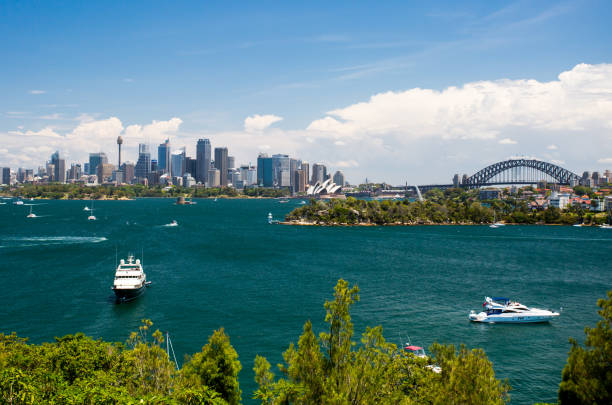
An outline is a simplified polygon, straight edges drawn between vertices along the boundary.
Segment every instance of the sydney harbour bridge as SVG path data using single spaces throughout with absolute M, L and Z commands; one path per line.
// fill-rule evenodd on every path
M 486 186 L 503 185 L 524 185 L 537 184 L 542 182 L 573 186 L 579 183 L 580 177 L 574 173 L 557 165 L 547 162 L 531 159 L 512 159 L 492 164 L 482 169 L 469 177 L 465 175 L 460 179 L 457 175 L 453 184 L 441 184 L 419 185 L 420 192 L 425 192 L 434 188 L 443 189 L 458 187 L 472 189 Z

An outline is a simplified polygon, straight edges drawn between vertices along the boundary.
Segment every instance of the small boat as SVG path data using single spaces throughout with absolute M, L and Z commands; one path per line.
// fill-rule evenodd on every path
M 574 227 L 581 227 L 584 225 L 580 223 L 572 225 Z
M 268 213 L 268 215 L 267 219 L 269 224 L 275 224 L 281 222 L 278 220 L 273 219 L 272 213 L 270 213 L 272 212 Z
M 305 205 L 306 203 L 306 201 L 302 200 L 300 203 L 300 205 Z
M 121 259 L 116 271 L 112 288 L 118 301 L 129 301 L 136 298 L 142 294 L 150 283 L 146 281 L 146 275 L 144 272 L 143 267 L 139 259 L 134 260 L 134 256 L 130 254 L 127 260 Z
M 479 313 L 471 311 L 469 315 L 470 321 L 488 323 L 529 323 L 548 322 L 561 314 L 552 311 L 534 308 L 529 308 L 524 305 L 504 297 L 485 297 L 485 301 L 483 304 L 483 311 Z
M 91 221 L 95 221 L 97 219 L 93 214 L 94 209 L 93 206 L 93 199 L 91 202 L 91 207 L 86 209 L 83 210 L 88 211 L 92 212 L 91 213 L 91 215 L 89 215 L 87 219 Z
M 279 203 L 287 203 L 290 201 L 287 199 L 283 199 L 279 200 Z
M 601 227 L 599 228 L 606 229 L 612 229 L 612 225 L 608 224 L 603 224 L 599 226 Z
M 13 203 L 16 205 L 24 205 L 24 202 L 22 200 L 18 200 Z
M 178 226 L 178 222 L 176 220 L 172 220 L 171 223 L 165 225 L 165 226 L 170 227 L 174 227 Z
M 494 223 L 494 224 L 489 225 L 489 228 L 499 228 L 499 225 L 498 225 Z
M 429 357 L 426 353 L 424 349 L 422 347 L 409 344 L 405 344 L 407 345 L 403 348 L 407 353 L 412 354 L 417 357 L 419 358 L 428 359 Z M 440 366 L 430 364 L 425 367 L 437 373 L 440 373 L 442 370 Z
M 98 219 L 92 214 L 93 215 L 88 216 L 88 218 L 87 219 L 91 221 L 94 221 Z
M 83 211 L 90 211 L 90 208 L 87 206 L 86 205 L 83 209 Z
M 30 206 L 30 212 L 27 216 L 27 218 L 35 218 L 38 216 L 32 212 L 32 206 Z

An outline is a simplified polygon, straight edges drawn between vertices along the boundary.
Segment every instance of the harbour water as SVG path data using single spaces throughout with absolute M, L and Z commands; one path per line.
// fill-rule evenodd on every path
M 3 303 L 0 307 L 0 333 L 14 331 L 36 343 L 79 331 L 104 340 L 125 341 L 144 317 L 153 320 L 155 328 L 169 332 L 180 363 L 183 355 L 198 352 L 214 329 L 225 327 L 244 367 L 239 378 L 245 403 L 250 403 L 254 386 L 252 368 L 255 354 L 265 355 L 274 366 L 282 360 L 281 354 L 291 342 L 296 342 L 305 321 L 311 318 L 316 332 L 324 330 L 324 304 L 339 277 L 359 285 L 361 298 L 352 311 L 357 335 L 368 325 L 383 325 L 387 340 L 427 346 L 436 341 L 484 348 L 499 377 L 510 379 L 512 404 L 554 401 L 569 347 L 569 336 L 584 340 L 584 325 L 594 325 L 598 319 L 596 301 L 612 287 L 610 260 L 612 230 L 553 226 L 508 226 L 494 229 L 484 226 L 360 227 L 351 228 L 268 225 L 267 213 L 281 219 L 298 201 L 281 204 L 276 200 L 197 200 L 197 205 L 177 206 L 171 199 L 144 199 L 132 201 L 96 201 L 96 221 L 88 221 L 84 201 L 47 201 L 32 208 L 39 218 L 27 219 L 28 206 L 0 205 L 0 275 L 3 281 Z M 484 295 L 507 296 L 534 307 L 562 310 L 560 318 L 547 325 L 490 325 L 469 323 L 467 316 L 471 309 L 480 310 Z M 115 248 L 121 258 L 132 252 L 143 257 L 146 274 L 152 285 L 144 295 L 131 303 L 115 305 L 111 288 L 115 266 Z M 174 218 L 179 226 L 166 227 Z

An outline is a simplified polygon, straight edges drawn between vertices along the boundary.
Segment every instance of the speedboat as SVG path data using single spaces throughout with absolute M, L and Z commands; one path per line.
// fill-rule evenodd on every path
M 287 203 L 290 201 L 287 199 L 283 199 L 279 200 L 279 203 Z
M 178 222 L 176 220 L 172 220 L 171 223 L 165 225 L 165 226 L 170 227 L 174 227 L 178 226 Z
M 83 209 L 83 211 L 90 211 L 90 208 L 87 206 L 86 205 Z
M 118 301 L 128 301 L 136 298 L 144 292 L 146 287 L 151 283 L 146 281 L 146 275 L 143 270 L 143 267 L 139 259 L 134 260 L 134 255 L 129 255 L 127 260 L 121 259 L 116 271 L 113 285 L 112 288 Z
M 24 202 L 22 200 L 18 200 L 13 203 L 16 205 L 24 205 Z
M 93 214 L 89 216 L 88 217 L 87 219 L 91 221 L 95 221 L 97 219 Z
M 503 297 L 485 297 L 485 301 L 483 304 L 483 311 L 479 313 L 471 311 L 469 315 L 469 319 L 474 322 L 493 323 L 528 323 L 547 322 L 554 318 L 559 316 L 560 314 L 552 311 L 534 308 L 530 308 L 522 304 Z

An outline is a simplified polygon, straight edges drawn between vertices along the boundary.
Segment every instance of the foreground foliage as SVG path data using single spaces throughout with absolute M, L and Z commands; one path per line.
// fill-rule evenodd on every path
M 597 304 L 601 308 L 598 312 L 602 318 L 594 328 L 585 327 L 586 340 L 583 348 L 575 339 L 569 339 L 572 345 L 567 362 L 563 370 L 561 383 L 559 389 L 559 404 L 612 404 L 612 289 L 607 294 L 607 299 L 599 299 Z
M 8 335 L 0 334 L 0 403 L 19 404 L 37 404 L 42 403 L 75 404 L 158 403 L 193 404 L 236 404 L 240 402 L 240 390 L 238 386 L 237 374 L 241 367 L 236 354 L 223 330 L 216 331 L 209 339 L 208 344 L 178 371 L 161 346 L 165 339 L 158 329 L 149 337 L 151 321 L 145 319 L 138 332 L 133 332 L 126 344 L 105 342 L 101 340 L 95 340 L 80 333 L 57 338 L 55 342 L 31 345 L 14 334 Z
M 297 347 L 292 343 L 283 354 L 285 364 L 279 366 L 282 378 L 276 379 L 267 360 L 259 355 L 255 360 L 255 379 L 259 387 L 253 396 L 264 404 L 481 404 L 502 404 L 508 401 L 508 384 L 496 379 L 490 362 L 481 349 L 469 350 L 462 345 L 457 353 L 455 346 L 434 344 L 431 349 L 432 355 L 430 359 L 417 358 L 400 350 L 393 344 L 386 342 L 382 334 L 382 327 L 367 328 L 359 343 L 353 341 L 353 325 L 350 314 L 350 307 L 359 299 L 357 286 L 350 287 L 346 281 L 340 279 L 335 288 L 334 300 L 325 303 L 328 331 L 316 336 L 313 331 L 311 321 L 306 322 Z M 439 365 L 442 370 L 439 374 L 427 367 L 431 363 Z

